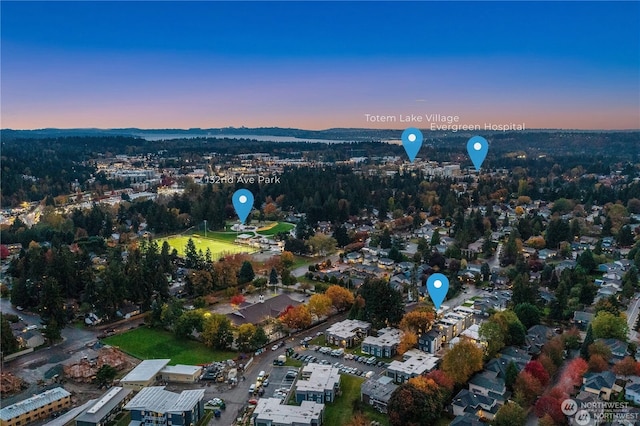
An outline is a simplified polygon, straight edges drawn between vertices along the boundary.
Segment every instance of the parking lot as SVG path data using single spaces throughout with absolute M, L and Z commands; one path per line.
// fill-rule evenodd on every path
M 272 397 L 286 400 L 300 369 L 293 367 L 286 367 L 274 366 L 268 378 L 268 386 L 264 387 L 265 391 L 263 397 L 268 398 Z
M 330 351 L 326 352 L 322 351 L 322 347 L 311 346 L 305 349 L 304 347 L 297 348 L 293 358 L 302 360 L 305 363 L 313 362 L 328 365 L 332 365 L 340 369 L 342 374 L 350 374 L 363 377 L 371 370 L 374 377 L 380 375 L 385 371 L 387 364 L 377 361 L 371 364 L 359 361 L 347 353 L 342 356 L 332 356 Z

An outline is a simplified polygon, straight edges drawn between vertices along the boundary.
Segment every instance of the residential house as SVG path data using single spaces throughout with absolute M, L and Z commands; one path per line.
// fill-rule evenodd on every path
M 619 392 L 623 389 L 616 384 L 616 378 L 614 373 L 610 371 L 605 371 L 598 373 L 586 373 L 583 377 L 583 385 L 581 390 L 591 393 L 608 402 L 614 392 Z
M 532 355 L 536 355 L 540 353 L 542 348 L 553 335 L 553 330 L 549 327 L 542 325 L 537 325 L 530 327 L 525 338 L 525 343 L 523 347 L 528 353 Z
M 449 426 L 485 426 L 485 423 L 481 422 L 475 415 L 465 414 L 466 415 L 456 416 Z
M 593 319 L 594 318 L 594 314 L 588 312 L 582 311 L 575 311 L 572 320 L 573 324 L 581 330 L 586 330 Z
M 500 402 L 503 402 L 507 400 L 509 395 L 506 389 L 505 380 L 497 375 L 499 373 L 485 370 L 473 376 L 469 381 L 469 391 L 496 399 Z
M 640 383 L 635 383 L 631 384 L 628 384 L 625 388 L 625 400 L 630 401 L 636 404 L 640 404 Z
M 398 386 L 394 383 L 392 378 L 387 376 L 382 376 L 378 378 L 366 380 L 361 386 L 361 401 L 366 404 L 370 405 L 380 412 L 387 413 L 387 408 L 389 400 L 392 394 Z
M 610 363 L 614 364 L 620 361 L 627 356 L 628 352 L 628 343 L 613 338 L 603 339 L 596 339 L 596 342 L 601 342 L 608 347 L 611 351 L 612 356 L 610 362 Z
M 496 399 L 480 394 L 474 393 L 466 389 L 461 389 L 453 399 L 452 404 L 452 413 L 456 416 L 465 416 L 479 419 L 492 420 L 501 406 Z
M 419 337 L 418 344 L 418 349 L 422 351 L 427 353 L 434 354 L 438 352 L 442 347 L 442 335 L 439 330 L 433 329 L 428 332 L 423 334 Z
M 44 344 L 45 340 L 43 336 L 39 331 L 35 330 L 27 330 L 17 333 L 15 336 L 20 346 L 30 348 L 35 348 Z
M 376 337 L 372 336 L 368 336 L 362 341 L 361 352 L 378 357 L 390 358 L 396 354 L 398 346 L 404 334 L 404 332 L 398 329 L 388 327 L 378 330 L 378 334 Z

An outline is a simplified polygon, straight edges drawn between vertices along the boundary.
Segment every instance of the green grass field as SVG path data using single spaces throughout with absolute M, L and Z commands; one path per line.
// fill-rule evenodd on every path
M 262 235 L 268 236 L 275 235 L 281 232 L 288 232 L 296 226 L 290 223 L 284 222 L 277 222 L 277 223 L 262 227 L 258 229 L 258 233 Z
M 164 241 L 168 242 L 170 246 L 178 251 L 179 255 L 183 256 L 187 242 L 191 238 L 193 239 L 197 249 L 205 252 L 208 247 L 214 259 L 218 258 L 221 254 L 250 253 L 257 251 L 250 247 L 241 245 L 233 244 L 239 233 L 234 231 L 208 231 L 205 239 L 203 230 L 199 230 L 187 235 L 176 235 L 157 239 L 160 247 Z M 258 234 L 266 236 L 271 236 L 281 232 L 286 232 L 296 227 L 293 224 L 284 222 L 275 222 L 259 229 Z
M 116 346 L 125 352 L 139 359 L 170 358 L 170 365 L 181 364 L 193 365 L 204 364 L 237 357 L 236 352 L 227 352 L 215 351 L 196 341 L 178 339 L 171 332 L 160 330 L 140 327 L 125 333 L 109 337 L 102 341 L 106 344 Z
M 204 254 L 208 247 L 212 254 L 212 258 L 216 261 L 222 254 L 249 253 L 256 251 L 253 248 L 246 246 L 234 244 L 228 241 L 223 241 L 209 237 L 205 238 L 198 235 L 177 235 L 158 239 L 158 245 L 161 246 L 165 240 L 167 241 L 171 247 L 176 249 L 180 256 L 184 256 L 185 248 L 189 238 L 192 238 L 195 244 L 197 250 L 202 250 Z M 231 240 L 231 241 L 235 240 L 235 232 Z
M 360 388 L 365 379 L 346 374 L 342 376 L 341 383 L 342 395 L 338 396 L 335 402 L 327 404 L 325 410 L 325 420 L 324 424 L 327 426 L 339 426 L 345 423 L 345 419 L 350 419 L 353 415 L 353 411 L 354 401 L 360 399 Z M 365 406 L 363 413 L 370 420 L 377 420 L 383 425 L 388 425 L 389 421 L 387 416 Z

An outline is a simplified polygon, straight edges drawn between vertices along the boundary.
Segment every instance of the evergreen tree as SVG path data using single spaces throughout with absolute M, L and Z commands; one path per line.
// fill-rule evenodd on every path
M 591 271 L 595 270 L 597 266 L 591 250 L 587 249 L 577 257 L 577 266 L 580 266 L 586 273 L 590 273 Z
M 2 348 L 2 352 L 4 356 L 15 352 L 18 350 L 19 346 L 18 342 L 14 335 L 9 322 L 4 315 L 0 314 L 0 347 Z
M 383 249 L 387 249 L 391 248 L 392 244 L 390 232 L 388 228 L 385 228 L 380 239 L 380 247 Z
M 612 234 L 612 223 L 611 219 L 608 215 L 602 225 L 602 230 L 601 235 L 604 236 L 611 236 Z
M 350 241 L 350 240 L 346 229 L 344 225 L 340 225 L 340 226 L 336 228 L 333 234 L 333 238 L 336 240 L 337 244 L 339 247 L 343 247 L 351 242 Z
M 623 247 L 627 247 L 633 245 L 634 241 L 634 237 L 632 232 L 629 226 L 623 226 L 620 230 L 617 237 L 617 241 L 619 245 Z
M 250 282 L 255 278 L 255 274 L 252 266 L 249 261 L 244 261 L 241 266 L 238 277 L 238 284 L 244 284 Z
M 190 238 L 189 238 L 186 245 L 185 250 L 185 256 L 186 264 L 187 268 L 195 268 L 195 269 L 199 268 L 200 262 L 200 258 L 197 251 L 194 241 Z
M 505 382 L 507 389 L 512 390 L 513 390 L 513 386 L 517 377 L 519 373 L 518 369 L 516 365 L 513 361 L 510 361 L 508 365 L 507 366 L 505 374 Z
M 440 245 L 440 234 L 438 229 L 435 229 L 432 236 L 430 243 L 431 246 L 437 246 L 439 243 Z
M 274 286 L 277 285 L 278 281 L 278 276 L 277 272 L 275 268 L 272 268 L 270 272 L 269 280 L 269 284 Z
M 585 337 L 580 349 L 580 356 L 586 360 L 590 359 L 589 358 L 589 346 L 594 343 L 593 331 L 592 328 L 591 323 L 588 327 Z

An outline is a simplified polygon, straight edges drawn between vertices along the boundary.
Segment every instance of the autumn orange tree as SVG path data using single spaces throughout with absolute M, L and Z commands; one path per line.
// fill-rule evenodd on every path
M 401 355 L 411 349 L 417 344 L 418 338 L 414 332 L 410 331 L 405 331 L 398 346 L 397 352 Z
M 462 340 L 445 353 L 442 362 L 442 369 L 444 373 L 456 383 L 461 384 L 466 382 L 471 376 L 474 373 L 481 370 L 483 366 L 483 350 L 470 341 L 466 340 Z
M 308 327 L 311 323 L 311 314 L 308 309 L 305 305 L 299 305 L 287 310 L 280 318 L 281 322 L 290 329 L 295 330 L 303 329 Z
M 613 370 L 615 374 L 622 375 L 626 376 L 635 375 L 640 371 L 640 363 L 635 361 L 631 356 L 628 356 L 614 365 Z
M 435 317 L 432 309 L 426 307 L 422 307 L 406 313 L 403 317 L 399 325 L 400 329 L 406 332 L 409 331 L 418 334 L 424 333 L 430 329 Z
M 354 297 L 352 293 L 347 289 L 338 285 L 331 285 L 324 294 L 331 299 L 333 305 L 337 311 L 341 312 L 351 307 L 354 302 Z
M 332 299 L 325 294 L 315 294 L 310 297 L 308 304 L 308 308 L 311 313 L 319 317 L 326 316 L 331 312 L 332 306 Z
M 399 386 L 392 394 L 388 404 L 388 410 L 391 426 L 427 426 L 435 424 L 439 418 L 441 413 L 448 398 L 447 390 L 443 388 L 432 378 L 422 376 L 418 376 Z
M 529 372 L 523 370 L 519 374 L 516 379 L 514 386 L 514 399 L 523 407 L 529 407 L 538 396 L 542 394 L 543 387 L 539 380 Z

